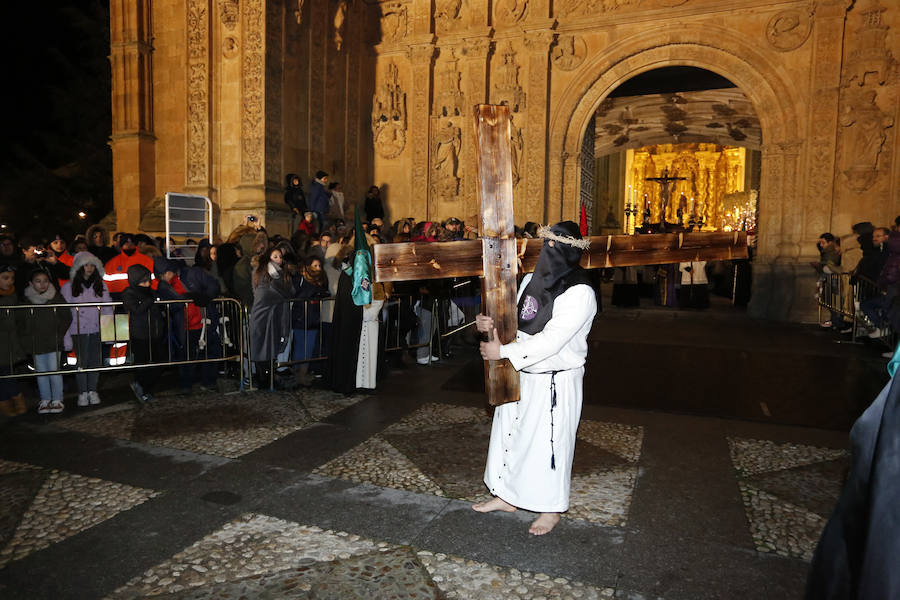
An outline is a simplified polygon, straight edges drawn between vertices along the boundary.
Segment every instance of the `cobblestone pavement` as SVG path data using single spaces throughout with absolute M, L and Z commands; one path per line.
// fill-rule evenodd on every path
M 0 449 L 0 597 L 58 598 L 335 598 L 454 598 L 465 599 L 662 598 L 666 600 L 737 597 L 750 588 L 749 598 L 797 598 L 816 540 L 835 502 L 848 458 L 836 435 L 796 433 L 803 443 L 760 425 L 728 424 L 680 416 L 586 409 L 578 431 L 570 508 L 558 529 L 542 539 L 527 535 L 528 513 L 477 515 L 463 503 L 486 498 L 482 478 L 491 422 L 490 413 L 477 402 L 457 404 L 452 393 L 436 398 L 343 396 L 316 389 L 291 392 L 161 397 L 155 407 L 140 409 L 130 401 L 10 430 L 18 436 Z M 667 554 L 656 542 L 641 547 L 643 537 L 688 505 L 704 502 L 704 490 L 680 488 L 675 459 L 710 466 L 709 476 L 736 492 L 709 510 L 729 507 L 740 515 L 725 540 L 707 541 L 703 518 L 676 532 L 656 532 L 688 544 Z M 43 559 L 60 560 L 55 548 L 80 548 L 79 540 L 95 539 L 110 524 L 111 564 L 82 559 L 75 567 L 57 569 Z M 714 580 L 722 565 L 704 570 L 702 552 L 709 548 L 727 558 L 727 578 L 702 584 L 703 575 Z M 689 444 L 673 447 L 646 442 L 687 426 L 693 428 Z M 61 456 L 87 452 L 96 459 L 79 472 L 71 463 L 57 469 Z M 648 493 L 672 499 L 663 521 L 646 502 Z M 292 456 L 303 457 L 306 470 L 291 469 Z M 18 582 L 42 581 L 31 595 Z M 675 573 L 700 568 L 674 585 Z M 116 462 L 122 447 L 129 448 L 128 461 Z M 624 576 L 648 571 L 647 581 Z M 810 439 L 832 440 L 832 448 Z

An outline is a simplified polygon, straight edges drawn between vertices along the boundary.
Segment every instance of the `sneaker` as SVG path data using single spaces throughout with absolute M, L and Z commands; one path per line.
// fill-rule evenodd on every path
M 422 365 L 427 365 L 430 363 L 430 359 L 427 357 L 423 357 L 425 358 L 417 358 L 416 360 L 417 364 Z
M 90 405 L 89 394 L 86 392 L 80 392 L 78 398 L 77 405 L 80 407 L 86 407 Z
M 888 334 L 888 330 L 885 328 L 877 328 L 868 334 L 868 338 L 869 337 L 873 339 L 878 339 L 884 337 Z
M 843 328 L 839 330 L 839 333 L 844 334 L 852 333 L 853 330 L 852 326 L 848 326 Z
M 888 358 L 889 359 L 893 357 L 894 353 L 895 352 L 888 352 L 882 353 L 882 357 L 884 358 Z
M 95 391 L 90 391 L 89 393 L 88 391 L 89 398 L 89 402 L 91 405 L 95 405 L 100 404 L 101 401 L 99 396 L 97 392 Z
M 830 328 L 832 327 L 832 323 L 830 320 L 822 323 L 820 323 L 820 327 L 825 328 Z
M 57 414 L 63 412 L 64 408 L 64 403 L 60 400 L 55 400 L 50 402 L 49 408 L 49 412 L 53 414 Z
M 47 414 L 51 413 L 50 402 L 48 401 L 41 401 L 38 407 L 38 414 Z
M 131 381 L 130 386 L 135 396 L 139 401 L 143 401 L 143 396 L 144 398 L 145 393 L 140 383 L 136 381 Z

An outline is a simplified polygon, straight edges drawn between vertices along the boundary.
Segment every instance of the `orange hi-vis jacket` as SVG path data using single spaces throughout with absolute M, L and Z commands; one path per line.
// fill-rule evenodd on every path
M 110 294 L 121 293 L 128 287 L 127 269 L 134 264 L 140 264 L 146 267 L 153 273 L 153 258 L 136 251 L 131 257 L 122 252 L 108 261 L 104 266 L 105 272 L 103 279 L 107 287 Z

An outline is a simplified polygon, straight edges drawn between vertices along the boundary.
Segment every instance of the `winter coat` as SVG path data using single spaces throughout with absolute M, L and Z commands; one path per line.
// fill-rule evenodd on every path
M 32 355 L 61 351 L 64 346 L 64 339 L 72 320 L 72 310 L 67 308 L 42 308 L 31 310 L 19 310 L 16 315 L 19 341 L 24 351 Z M 37 306 L 44 304 L 65 304 L 66 302 L 62 295 L 51 286 L 49 290 L 54 292 L 51 298 L 45 302 L 39 301 L 39 297 L 29 285 L 24 295 L 26 303 Z
M 253 294 L 253 304 L 250 314 L 249 330 L 250 334 L 250 359 L 254 361 L 266 361 L 273 360 L 286 348 L 291 327 L 291 313 L 289 300 L 292 294 L 291 288 L 283 284 L 283 280 L 275 280 L 262 283 L 255 288 Z
M 858 276 L 873 282 L 877 281 L 885 262 L 887 255 L 881 248 L 874 246 L 872 232 L 859 235 L 858 239 L 859 245 L 862 251 L 862 257 L 856 266 L 854 276 L 850 282 L 856 284 Z
M 320 221 L 329 213 L 330 195 L 324 185 L 314 179 L 310 184 L 308 205 L 308 209 L 316 213 L 319 217 Z
M 88 251 L 98 257 L 103 264 L 110 260 L 119 253 L 116 249 L 109 246 L 109 235 L 105 228 L 101 225 L 95 224 L 88 228 L 86 234 L 88 244 Z M 102 245 L 98 246 L 93 245 L 93 237 L 95 232 L 102 232 Z
M 72 348 L 71 336 L 78 334 L 87 334 L 100 333 L 100 315 L 113 315 L 113 307 L 102 307 L 99 311 L 96 307 L 72 308 L 72 313 L 72 321 L 65 335 L 65 349 L 68 350 Z M 72 289 L 73 281 L 69 280 L 61 289 L 61 294 L 68 304 L 81 304 L 107 302 L 113 302 L 104 284 L 101 294 L 96 294 L 93 287 L 83 287 L 82 292 L 79 296 L 74 296 Z M 102 278 L 102 269 L 100 273 Z
M 301 215 L 307 210 L 307 206 L 305 196 L 302 187 L 302 182 L 296 174 L 291 173 L 286 176 L 285 191 L 285 202 L 291 209 Z M 299 183 L 295 186 L 292 182 L 294 178 L 297 178 Z
M 0 296 L 0 366 L 10 368 L 25 357 L 19 339 L 15 313 L 16 315 L 17 310 L 9 310 L 5 307 L 18 305 L 18 299 L 16 293 Z
M 137 264 L 141 265 L 151 270 L 153 269 L 153 258 L 136 251 L 130 257 L 123 252 L 118 254 L 110 260 L 105 263 L 104 268 L 105 271 L 104 280 L 111 295 L 120 294 L 129 285 L 128 280 L 127 273 L 130 266 Z
M 293 303 L 292 311 L 292 329 L 300 329 L 313 330 L 318 329 L 321 319 L 321 304 L 319 299 L 329 297 L 328 282 L 323 272 L 324 286 L 317 285 L 308 281 L 302 276 L 297 276 L 294 282 L 294 298 L 298 300 Z
M 878 279 L 878 284 L 883 290 L 900 283 L 900 231 L 892 231 L 887 239 L 884 243 L 883 251 L 886 255 L 883 268 Z
M 254 293 L 252 279 L 252 271 L 251 260 L 260 235 L 264 234 L 253 233 L 243 235 L 239 241 L 243 255 L 234 266 L 232 275 L 233 287 L 232 291 L 246 308 L 253 305 Z
M 165 310 L 162 305 L 157 303 L 157 292 L 151 288 L 131 285 L 122 292 L 122 301 L 129 315 L 129 331 L 131 339 L 137 339 L 144 340 L 165 338 L 167 331 Z

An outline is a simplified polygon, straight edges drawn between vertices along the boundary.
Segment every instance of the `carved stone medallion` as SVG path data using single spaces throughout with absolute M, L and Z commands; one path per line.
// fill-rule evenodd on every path
M 510 26 L 520 21 L 525 15 L 527 7 L 527 0 L 500 0 L 495 4 L 494 19 L 495 26 Z
M 381 42 L 394 42 L 399 41 L 407 35 L 408 29 L 408 8 L 406 4 L 402 2 L 392 2 L 382 5 L 382 16 L 380 24 L 381 36 Z
M 555 68 L 565 71 L 570 71 L 575 69 L 583 63 L 587 53 L 587 46 L 584 40 L 581 36 L 569 35 L 564 35 L 559 38 L 557 44 L 553 49 L 551 53 L 551 59 Z
M 228 59 L 231 59 L 237 56 L 239 53 L 240 48 L 237 39 L 231 36 L 228 36 L 223 40 L 222 47 L 223 56 Z
M 766 37 L 770 44 L 779 51 L 790 51 L 800 47 L 808 39 L 812 26 L 812 20 L 808 10 L 798 9 L 788 9 L 778 13 L 771 18 L 766 27 Z

